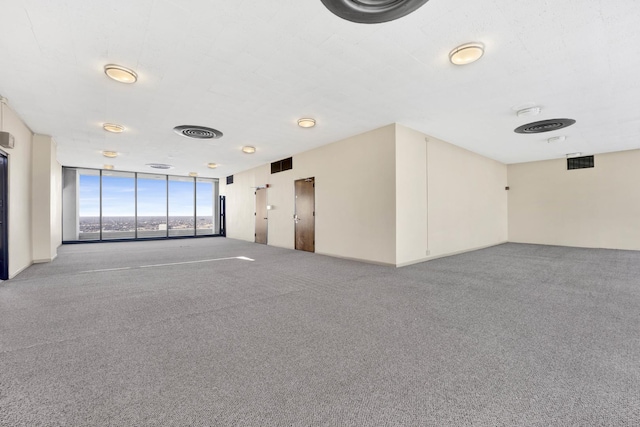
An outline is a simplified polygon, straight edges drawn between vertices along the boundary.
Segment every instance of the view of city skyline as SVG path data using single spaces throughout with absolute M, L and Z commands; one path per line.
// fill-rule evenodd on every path
M 102 217 L 135 217 L 136 206 L 135 193 L 135 180 L 133 176 L 110 176 L 104 175 L 102 185 Z M 137 199 L 138 216 L 150 216 L 167 217 L 167 181 L 163 179 L 158 179 L 138 177 Z M 194 180 L 182 180 L 169 178 L 169 216 L 194 216 Z M 93 175 L 81 174 L 79 182 L 79 218 L 100 217 L 100 175 Z M 196 181 L 195 188 L 197 202 L 196 207 L 198 216 L 213 216 L 214 208 L 214 187 L 212 181 Z

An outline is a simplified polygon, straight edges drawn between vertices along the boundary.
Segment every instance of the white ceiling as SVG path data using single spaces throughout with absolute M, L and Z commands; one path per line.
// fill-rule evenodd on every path
M 98 168 L 112 162 L 119 170 L 153 171 L 144 165 L 151 162 L 175 164 L 174 174 L 197 171 L 202 176 L 221 177 L 395 122 L 506 163 L 558 158 L 570 152 L 597 153 L 640 148 L 640 0 L 431 0 L 411 15 L 389 23 L 370 25 L 347 22 L 330 13 L 319 0 L 55 0 L 0 0 L 0 92 L 34 132 L 52 135 L 58 143 L 58 160 L 64 165 Z M 485 43 L 486 55 L 478 62 L 462 68 L 448 63 L 448 51 L 460 44 L 473 41 Z M 564 130 L 535 135 L 516 135 L 512 129 L 528 122 L 552 118 L 574 118 L 578 123 Z M 210 126 L 224 132 L 224 138 L 207 142 L 187 139 L 171 132 L 173 127 L 182 124 Z M 108 80 L 102 70 L 110 62 L 136 69 L 140 78 L 134 86 Z M 543 107 L 540 116 L 519 119 L 511 107 L 529 103 Z M 108 134 L 100 128 L 103 122 L 120 123 L 128 129 L 123 135 Z M 295 122 L 300 117 L 314 117 L 319 125 L 312 129 L 300 129 Z M 122 153 L 113 162 L 100 156 L 103 149 Z M 549 145 L 546 138 L 566 134 L 567 141 Z M 254 156 L 241 153 L 243 144 L 258 147 Z M 206 169 L 208 161 L 221 164 L 217 170 Z

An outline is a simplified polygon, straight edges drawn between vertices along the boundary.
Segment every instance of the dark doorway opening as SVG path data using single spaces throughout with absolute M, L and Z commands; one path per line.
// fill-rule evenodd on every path
M 7 280 L 9 277 L 8 252 L 8 168 L 8 158 L 2 153 L 0 153 L 0 280 Z

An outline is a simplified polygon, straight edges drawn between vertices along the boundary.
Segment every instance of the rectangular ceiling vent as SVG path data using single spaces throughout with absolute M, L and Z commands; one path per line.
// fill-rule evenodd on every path
M 234 176 L 232 175 L 228 176 L 227 176 L 226 180 L 226 184 L 228 185 L 233 184 L 234 180 Z
M 567 169 L 570 170 L 588 168 L 594 168 L 594 156 L 583 156 L 581 157 L 567 158 Z
M 292 168 L 292 157 L 285 159 L 271 163 L 271 174 L 293 169 Z

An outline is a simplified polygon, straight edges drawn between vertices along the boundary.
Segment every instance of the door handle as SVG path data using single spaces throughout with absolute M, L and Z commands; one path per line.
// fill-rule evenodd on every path
M 300 220 L 300 218 L 296 215 L 298 214 L 294 214 L 293 218 L 295 223 L 297 224 Z

